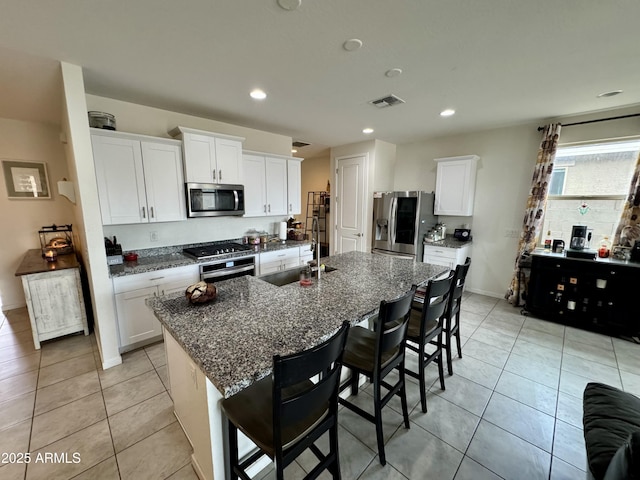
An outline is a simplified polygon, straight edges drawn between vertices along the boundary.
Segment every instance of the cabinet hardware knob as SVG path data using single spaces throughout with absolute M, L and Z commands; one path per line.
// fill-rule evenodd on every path
M 219 181 L 222 181 L 222 172 L 220 168 L 219 173 Z
M 268 204 L 268 210 L 269 214 L 271 210 L 270 208 L 270 204 Z
M 267 206 L 266 203 L 263 207 L 264 211 L 265 214 L 267 211 Z
M 142 207 L 142 217 L 145 218 L 146 218 L 146 207 Z
M 289 207 L 289 211 L 292 211 L 292 205 L 290 202 Z
M 211 172 L 213 172 L 213 180 L 216 181 L 216 171 L 215 169 Z
M 150 216 L 151 218 L 155 218 L 154 211 L 154 207 L 150 207 Z

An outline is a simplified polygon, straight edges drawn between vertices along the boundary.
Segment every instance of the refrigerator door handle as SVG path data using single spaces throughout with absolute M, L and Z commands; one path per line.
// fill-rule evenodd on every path
M 394 196 L 391 200 L 391 205 L 389 217 L 389 224 L 388 229 L 391 248 L 392 249 L 396 242 L 396 227 L 397 205 L 397 198 Z

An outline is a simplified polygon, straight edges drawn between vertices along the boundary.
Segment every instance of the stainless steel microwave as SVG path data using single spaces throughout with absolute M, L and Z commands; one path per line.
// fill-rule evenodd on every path
M 198 183 L 186 183 L 187 209 L 187 217 L 194 217 L 242 215 L 245 213 L 244 185 L 238 185 L 208 184 Z

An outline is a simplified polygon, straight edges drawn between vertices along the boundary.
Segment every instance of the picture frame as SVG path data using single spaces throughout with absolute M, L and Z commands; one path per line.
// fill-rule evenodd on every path
M 51 199 L 51 192 L 46 167 L 46 163 L 16 160 L 2 160 L 2 166 L 8 198 L 11 199 Z

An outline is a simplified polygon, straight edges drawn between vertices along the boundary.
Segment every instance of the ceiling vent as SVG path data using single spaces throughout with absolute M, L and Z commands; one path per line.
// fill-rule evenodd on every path
M 294 141 L 292 144 L 293 147 L 299 148 L 304 147 L 310 145 L 309 143 L 306 143 L 298 141 Z
M 405 101 L 396 96 L 392 94 L 385 97 L 369 102 L 370 103 L 378 108 L 383 108 L 392 106 L 405 103 Z

